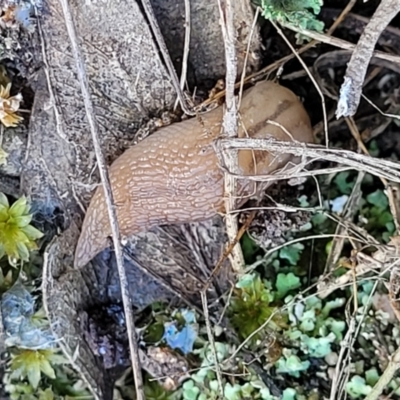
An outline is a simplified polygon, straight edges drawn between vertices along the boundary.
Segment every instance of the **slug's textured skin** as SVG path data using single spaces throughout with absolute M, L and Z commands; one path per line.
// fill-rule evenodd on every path
M 223 173 L 220 168 L 213 146 L 213 141 L 220 135 L 223 116 L 223 107 L 219 107 L 206 114 L 165 127 L 126 151 L 111 166 L 109 172 L 121 235 L 128 236 L 159 225 L 192 222 L 204 220 L 224 211 L 223 190 Z M 239 137 L 275 138 L 279 140 L 292 140 L 280 127 L 266 123 L 269 119 L 280 124 L 298 141 L 313 142 L 312 130 L 309 118 L 301 103 L 293 92 L 275 83 L 265 81 L 259 83 L 244 93 L 240 107 Z M 80 268 L 87 264 L 91 259 L 108 246 L 111 230 L 102 186 L 99 186 L 92 199 L 84 220 L 75 255 L 75 267 Z M 284 166 L 293 158 L 289 155 L 277 157 L 266 152 L 245 150 L 241 150 L 238 155 L 239 167 L 244 175 L 268 174 Z M 243 196 L 254 192 L 254 183 L 241 180 L 238 192 Z

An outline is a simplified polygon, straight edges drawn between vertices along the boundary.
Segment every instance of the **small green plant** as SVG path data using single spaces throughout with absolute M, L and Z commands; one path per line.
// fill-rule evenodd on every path
M 346 385 L 346 391 L 350 396 L 350 397 L 355 399 L 360 397 L 363 396 L 363 397 L 369 394 L 372 390 L 371 386 L 367 385 L 364 378 L 356 375 L 352 377 L 352 378 Z
M 379 189 L 366 196 L 366 201 L 361 209 L 360 217 L 361 221 L 365 221 L 364 229 L 370 234 L 381 241 L 387 243 L 395 232 L 395 228 L 392 215 L 390 211 L 389 204 L 387 197 L 382 190 Z
M 300 372 L 306 371 L 309 367 L 311 363 L 307 360 L 303 362 L 298 356 L 294 354 L 288 349 L 284 349 L 282 357 L 277 361 L 276 366 L 276 371 L 279 373 L 286 373 L 291 375 L 295 377 L 300 377 Z
M 322 31 L 324 26 L 323 22 L 319 21 L 316 17 L 319 13 L 323 4 L 323 0 L 261 0 L 262 15 L 266 18 L 284 24 L 282 25 L 289 24 L 304 29 Z
M 51 364 L 60 364 L 66 362 L 65 358 L 59 354 L 57 354 L 58 350 L 49 349 L 43 350 L 17 349 L 12 355 L 11 363 L 10 367 L 11 371 L 11 380 L 22 380 L 27 379 L 33 389 L 37 389 L 41 379 L 42 373 L 52 379 L 56 379 L 55 371 Z
M 281 314 L 277 312 L 277 308 L 271 304 L 274 299 L 274 295 L 267 282 L 263 282 L 258 274 L 249 274 L 243 276 L 237 284 L 235 288 L 239 289 L 236 294 L 232 299 L 230 307 L 231 320 L 233 325 L 243 338 L 246 338 L 263 324 L 270 319 L 269 327 L 275 329 L 285 325 L 285 320 Z M 261 335 L 255 335 L 255 341 Z
M 32 217 L 30 213 L 30 206 L 24 196 L 20 198 L 10 206 L 9 202 L 6 196 L 0 192 L 0 259 L 7 254 L 10 265 L 16 265 L 18 260 L 29 261 L 30 251 L 37 249 L 36 240 L 42 237 L 42 233 L 31 225 Z
M 170 400 L 174 399 L 174 397 L 172 393 L 165 390 L 164 390 L 162 386 L 158 384 L 158 382 L 147 379 L 145 383 L 144 388 L 145 398 L 148 400 Z

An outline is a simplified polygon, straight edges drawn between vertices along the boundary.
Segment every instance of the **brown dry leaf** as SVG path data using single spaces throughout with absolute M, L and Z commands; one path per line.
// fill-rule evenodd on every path
M 14 127 L 18 125 L 23 119 L 23 118 L 15 114 L 18 111 L 22 98 L 21 92 L 14 96 L 10 96 L 11 82 L 5 87 L 0 85 L 0 119 L 5 127 Z
M 16 5 L 9 5 L 3 9 L 3 14 L 1 17 L 1 21 L 5 24 L 3 25 L 7 27 L 11 27 L 14 25 L 15 21 L 15 15 Z

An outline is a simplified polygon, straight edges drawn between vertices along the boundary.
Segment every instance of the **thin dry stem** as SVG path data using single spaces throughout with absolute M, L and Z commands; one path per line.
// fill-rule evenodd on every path
M 261 8 L 257 6 L 253 21 L 248 41 L 245 58 L 243 69 L 240 82 L 240 84 L 238 106 L 240 108 L 244 85 L 246 77 L 246 68 L 250 51 L 250 48 L 252 40 L 257 24 L 258 17 L 260 12 Z
M 284 27 L 320 42 L 334 46 L 341 49 L 355 51 L 356 45 L 347 41 L 321 33 L 304 29 L 288 24 L 284 24 Z M 400 62 L 400 56 L 390 54 L 380 51 L 374 51 L 372 56 L 385 60 L 399 64 Z
M 321 99 L 322 108 L 323 116 L 323 122 L 325 138 L 325 143 L 326 147 L 329 147 L 328 124 L 327 115 L 324 96 L 319 86 L 314 77 L 309 70 L 307 66 L 302 59 L 298 54 L 290 42 L 283 33 L 281 29 L 272 21 L 270 21 L 277 31 L 279 35 L 283 38 L 285 42 L 290 49 L 298 60 L 306 72 L 316 89 Z
M 211 322 L 209 316 L 208 304 L 206 291 L 202 290 L 201 293 L 201 297 L 203 309 L 206 325 L 208 339 L 210 344 L 213 355 L 215 366 L 215 370 L 219 387 L 219 393 L 221 400 L 224 398 L 223 383 L 221 369 L 220 367 L 216 349 L 213 331 L 211 326 Z
M 382 115 L 386 117 L 391 118 L 398 120 L 400 120 L 400 115 L 393 114 L 389 114 L 384 112 L 375 104 L 363 94 L 362 93 L 362 97 L 374 108 Z
M 186 114 L 191 116 L 195 115 L 188 107 L 184 96 L 180 87 L 180 83 L 176 72 L 169 54 L 169 52 L 159 26 L 152 7 L 150 0 L 142 0 L 142 4 L 153 33 L 163 57 L 165 63 L 167 67 L 173 85 L 178 97 L 182 109 Z
M 190 4 L 190 0 L 184 0 L 185 6 L 185 29 L 184 48 L 182 62 L 182 68 L 180 82 L 180 88 L 183 93 L 183 91 L 185 86 L 187 74 L 187 70 L 188 60 L 190 45 L 191 21 Z M 179 99 L 177 99 L 174 106 L 174 110 L 176 109 Z
M 217 155 L 222 166 L 226 167 L 224 160 L 225 152 L 230 149 L 264 150 L 276 155 L 283 154 L 291 154 L 302 159 L 301 163 L 267 176 L 260 175 L 256 176 L 246 176 L 245 179 L 257 181 L 268 181 L 310 175 L 315 175 L 317 171 L 298 172 L 303 168 L 313 162 L 317 161 L 334 162 L 343 165 L 348 168 L 366 172 L 378 177 L 386 178 L 388 181 L 400 182 L 400 164 L 389 160 L 375 158 L 347 150 L 339 149 L 329 149 L 321 146 L 296 142 L 279 141 L 272 139 L 246 138 L 237 138 L 233 139 L 218 139 L 215 144 Z M 319 171 L 322 173 L 328 169 Z M 242 175 L 237 178 L 244 178 Z
M 105 198 L 112 232 L 112 236 L 115 252 L 121 288 L 121 292 L 126 320 L 126 325 L 128 334 L 132 365 L 135 382 L 136 394 L 138 400 L 145 400 L 143 388 L 143 382 L 139 358 L 139 353 L 133 316 L 132 306 L 128 286 L 128 282 L 124 267 L 122 247 L 120 241 L 120 235 L 114 202 L 107 169 L 104 157 L 101 149 L 97 123 L 89 89 L 89 82 L 87 76 L 82 54 L 79 46 L 75 28 L 68 0 L 60 0 L 62 7 L 67 30 L 70 40 L 73 54 L 75 61 L 87 117 L 92 137 L 96 157 L 105 194 Z

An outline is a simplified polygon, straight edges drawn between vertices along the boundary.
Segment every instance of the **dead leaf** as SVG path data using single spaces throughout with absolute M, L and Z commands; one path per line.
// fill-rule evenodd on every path
M 18 125 L 23 119 L 23 118 L 15 114 L 18 110 L 23 99 L 21 93 L 14 96 L 10 96 L 11 82 L 5 87 L 0 85 L 0 119 L 5 127 L 14 127 Z

